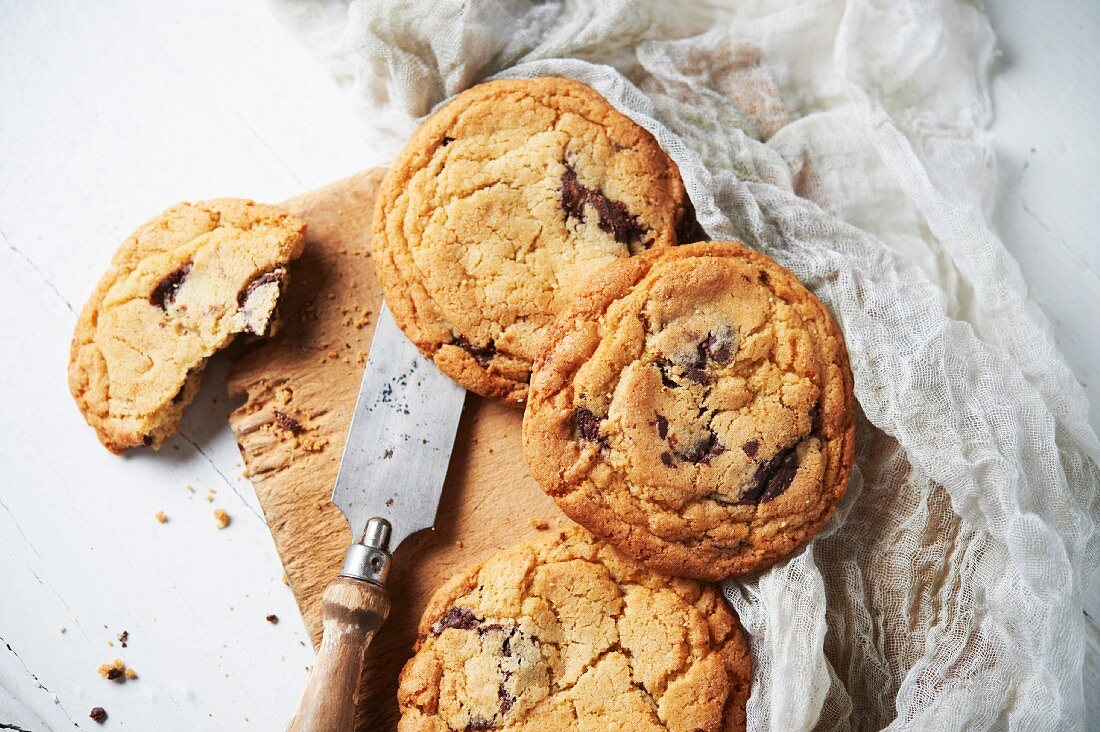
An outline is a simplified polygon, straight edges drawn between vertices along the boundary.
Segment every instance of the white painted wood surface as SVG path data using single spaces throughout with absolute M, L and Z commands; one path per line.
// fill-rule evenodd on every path
M 347 98 L 260 0 L 163 2 L 126 0 L 105 4 L 0 0 L 0 729 L 98 728 L 87 716 L 93 705 L 107 708 L 110 729 L 281 729 L 290 716 L 313 656 L 273 546 L 225 420 L 224 358 L 216 359 L 183 430 L 161 453 L 114 457 L 102 449 L 78 415 L 66 389 L 67 351 L 75 315 L 118 243 L 141 221 L 177 201 L 235 194 L 274 202 L 380 162 L 392 152 L 363 137 Z M 1053 324 L 1056 339 L 1090 394 L 1094 427 L 1100 424 L 1100 272 L 1097 117 L 1100 107 L 1100 5 L 1086 0 L 1028 3 L 1002 1 L 989 8 L 1006 57 L 994 86 L 1002 189 L 994 219 Z M 140 679 L 120 686 L 98 678 L 95 667 L 118 656 L 134 667 Z M 1093 624 L 1085 682 L 1091 700 L 1100 689 L 1100 644 Z M 1100 583 L 1094 583 L 1085 609 L 1100 619 Z M 220 532 L 212 519 L 215 507 L 226 508 L 234 522 Z M 1091 725 L 1100 730 L 1100 704 L 1091 710 Z M 128 648 L 120 648 L 115 634 L 129 630 Z M 164 525 L 153 518 L 162 509 L 169 517 Z

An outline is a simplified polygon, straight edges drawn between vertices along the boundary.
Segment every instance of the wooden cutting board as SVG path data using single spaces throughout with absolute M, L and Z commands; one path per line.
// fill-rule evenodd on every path
M 376 168 L 291 200 L 283 205 L 308 223 L 305 253 L 292 266 L 290 284 L 281 301 L 282 324 L 278 333 L 247 351 L 231 369 L 228 382 L 230 397 L 247 399 L 229 418 L 292 588 L 316 647 L 321 635 L 320 598 L 326 584 L 335 577 L 351 534 L 342 514 L 329 502 L 382 296 L 368 253 L 375 195 L 385 171 Z M 419 618 L 432 591 L 449 576 L 501 548 L 539 534 L 535 525 L 556 528 L 569 523 L 530 478 L 521 454 L 521 411 L 468 395 L 434 530 L 409 537 L 396 551 L 389 581 L 391 616 L 369 649 L 356 724 L 359 730 L 394 729 L 398 717 L 396 690 L 398 674 L 411 653 Z

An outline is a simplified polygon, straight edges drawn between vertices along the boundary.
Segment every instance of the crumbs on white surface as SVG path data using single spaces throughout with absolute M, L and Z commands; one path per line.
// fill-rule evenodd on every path
M 217 529 L 224 529 L 231 524 L 231 518 L 225 509 L 219 508 L 214 511 L 214 516 L 216 523 Z

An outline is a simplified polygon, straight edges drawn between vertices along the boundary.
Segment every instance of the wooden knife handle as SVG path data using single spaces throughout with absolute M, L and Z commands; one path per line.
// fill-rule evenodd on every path
M 355 720 L 357 695 L 365 653 L 373 637 L 388 617 L 390 607 L 388 593 L 383 586 L 361 580 L 339 577 L 326 588 L 322 599 L 323 635 L 317 657 L 296 711 L 288 726 L 288 732 L 352 732 Z

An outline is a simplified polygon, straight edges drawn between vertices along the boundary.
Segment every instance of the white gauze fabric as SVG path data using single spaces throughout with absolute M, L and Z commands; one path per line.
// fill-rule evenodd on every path
M 1087 423 L 1086 397 L 1054 347 L 1043 315 L 1028 300 L 1018 268 L 988 226 L 994 181 L 988 76 L 995 43 L 988 21 L 975 3 L 944 0 L 757 0 L 722 8 L 705 4 L 579 0 L 560 2 L 421 0 L 278 0 L 277 6 L 362 102 L 365 127 L 394 153 L 422 117 L 451 96 L 488 77 L 560 75 L 588 83 L 657 138 L 679 166 L 702 225 L 713 239 L 739 239 L 790 268 L 833 312 L 847 338 L 860 410 L 856 470 L 836 517 L 808 548 L 760 575 L 728 581 L 723 588 L 751 637 L 754 671 L 748 712 L 750 730 L 867 729 L 1066 729 L 1083 727 L 1081 594 L 1100 552 L 1097 534 L 1100 444 Z

